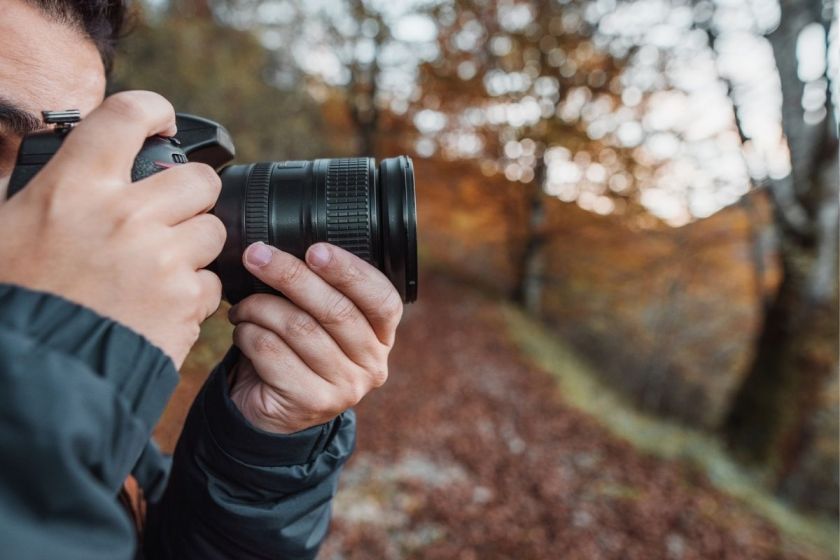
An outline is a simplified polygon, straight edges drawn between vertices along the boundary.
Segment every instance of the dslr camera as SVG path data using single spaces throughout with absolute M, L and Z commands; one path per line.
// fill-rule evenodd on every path
M 171 138 L 156 136 L 146 140 L 133 165 L 131 181 L 137 181 L 168 168 L 191 161 L 206 163 L 216 169 L 222 180 L 222 192 L 212 212 L 226 225 L 227 239 L 223 251 L 210 267 L 221 279 L 225 298 L 233 304 L 253 293 L 276 293 L 253 276 L 242 265 L 241 256 L 248 245 L 259 240 L 302 258 L 311 244 L 324 241 L 346 249 L 383 271 L 407 303 L 416 301 L 418 285 L 418 268 L 414 174 L 412 160 L 406 156 L 385 159 L 378 166 L 373 158 L 318 159 L 310 161 L 277 161 L 231 165 L 236 150 L 229 134 L 219 123 L 193 115 L 177 114 L 177 135 Z M 80 118 L 78 110 L 43 112 L 44 122 L 54 128 L 28 135 L 23 139 L 9 186 L 8 197 L 20 191 L 54 155 Z

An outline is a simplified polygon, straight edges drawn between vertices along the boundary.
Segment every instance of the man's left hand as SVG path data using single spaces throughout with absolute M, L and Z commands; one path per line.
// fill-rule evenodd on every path
M 268 245 L 256 242 L 247 249 L 243 258 L 246 268 L 264 283 L 283 293 L 289 299 L 267 294 L 253 294 L 230 309 L 229 318 L 235 326 L 234 343 L 244 355 L 237 366 L 231 397 L 245 417 L 255 426 L 268 432 L 288 434 L 327 422 L 359 402 L 367 393 L 383 384 L 388 376 L 387 360 L 403 310 L 402 301 L 397 291 L 384 274 L 358 257 L 336 246 L 319 243 L 309 248 L 304 261 Z

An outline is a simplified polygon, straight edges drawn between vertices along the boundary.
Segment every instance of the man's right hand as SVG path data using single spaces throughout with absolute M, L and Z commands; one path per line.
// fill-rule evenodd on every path
M 197 337 L 200 323 L 217 309 L 221 295 L 221 282 L 215 274 L 203 269 L 217 257 L 225 241 L 225 228 L 219 219 L 207 213 L 215 203 L 221 188 L 219 176 L 209 166 L 193 163 L 177 166 L 132 184 L 130 174 L 134 159 L 146 138 L 156 134 L 171 136 L 176 132 L 174 108 L 162 97 L 151 92 L 133 91 L 112 95 L 86 117 L 67 138 L 59 151 L 26 188 L 0 207 L 0 281 L 56 294 L 88 307 L 137 331 L 166 352 L 179 368 Z

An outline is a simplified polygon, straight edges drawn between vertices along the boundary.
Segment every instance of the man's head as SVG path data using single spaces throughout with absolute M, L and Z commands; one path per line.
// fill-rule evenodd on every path
M 73 108 L 81 109 L 83 116 L 100 104 L 105 94 L 106 71 L 111 65 L 116 41 L 121 32 L 125 15 L 125 0 L 3 0 L 3 16 L 0 20 L 0 83 L 4 84 L 0 96 L 0 203 L 4 202 L 7 183 L 22 135 L 42 127 L 40 111 Z
M 126 15 L 126 0 L 24 0 L 29 4 L 39 10 L 45 15 L 53 20 L 73 27 L 93 42 L 100 54 L 106 71 L 110 70 L 113 60 L 116 44 L 125 23 Z

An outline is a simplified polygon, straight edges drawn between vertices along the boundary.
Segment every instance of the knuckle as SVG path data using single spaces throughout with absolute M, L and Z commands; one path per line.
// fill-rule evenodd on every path
M 231 308 L 230 315 L 232 320 L 237 321 L 246 321 L 259 315 L 259 310 L 265 307 L 269 300 L 268 294 L 252 294 Z
M 203 287 L 202 293 L 205 300 L 210 311 L 215 311 L 221 302 L 222 292 L 222 282 L 218 275 L 208 271 L 207 280 Z
M 345 410 L 358 404 L 366 395 L 368 391 L 367 387 L 359 383 L 352 384 L 342 408 Z
M 288 332 L 291 337 L 304 337 L 312 335 L 319 327 L 318 323 L 309 315 L 305 313 L 296 313 L 288 320 L 287 327 Z
M 217 216 L 208 214 L 207 221 L 208 237 L 212 242 L 212 246 L 220 248 L 224 246 L 227 238 L 227 230 L 223 222 Z
M 216 196 L 220 192 L 222 184 L 220 177 L 211 166 L 203 163 L 193 162 L 185 164 L 193 175 L 195 175 L 200 183 L 209 188 Z
M 248 337 L 248 334 L 250 325 L 247 323 L 242 323 L 236 325 L 233 330 L 232 336 L 233 344 L 240 348 L 244 350 L 244 343 Z
M 148 116 L 148 105 L 144 101 L 144 92 L 131 91 L 115 93 L 104 100 L 102 107 L 116 116 L 122 119 L 140 121 L 145 121 Z
M 362 270 L 355 264 L 351 263 L 347 263 L 338 268 L 337 274 L 339 285 L 346 286 L 356 284 L 362 276 Z
M 259 332 L 252 334 L 252 344 L 254 349 L 257 354 L 262 354 L 277 355 L 281 353 L 282 348 L 276 336 L 272 333 L 260 330 Z
M 192 279 L 189 281 L 180 282 L 179 297 L 183 299 L 183 301 L 188 302 L 197 308 L 200 307 L 200 303 L 204 295 L 204 290 L 200 283 L 196 279 Z
M 373 369 L 370 373 L 370 377 L 373 388 L 378 388 L 382 386 L 386 383 L 389 374 L 387 366 Z
M 290 285 L 295 284 L 301 281 L 307 269 L 303 262 L 297 259 L 293 259 L 285 266 L 280 269 L 277 275 L 278 282 L 282 285 Z
M 378 308 L 382 316 L 386 318 L 400 318 L 403 312 L 403 304 L 398 292 L 394 289 L 389 287 L 385 294 L 379 301 Z
M 154 264 L 158 271 L 164 273 L 170 272 L 175 266 L 179 259 L 175 250 L 171 248 L 162 248 L 155 253 L 154 260 Z
M 327 305 L 324 320 L 330 324 L 335 324 L 352 321 L 356 314 L 356 307 L 346 296 L 335 296 Z
M 327 393 L 316 393 L 312 395 L 310 405 L 310 410 L 313 420 L 318 420 L 335 415 L 336 405 L 331 394 Z

